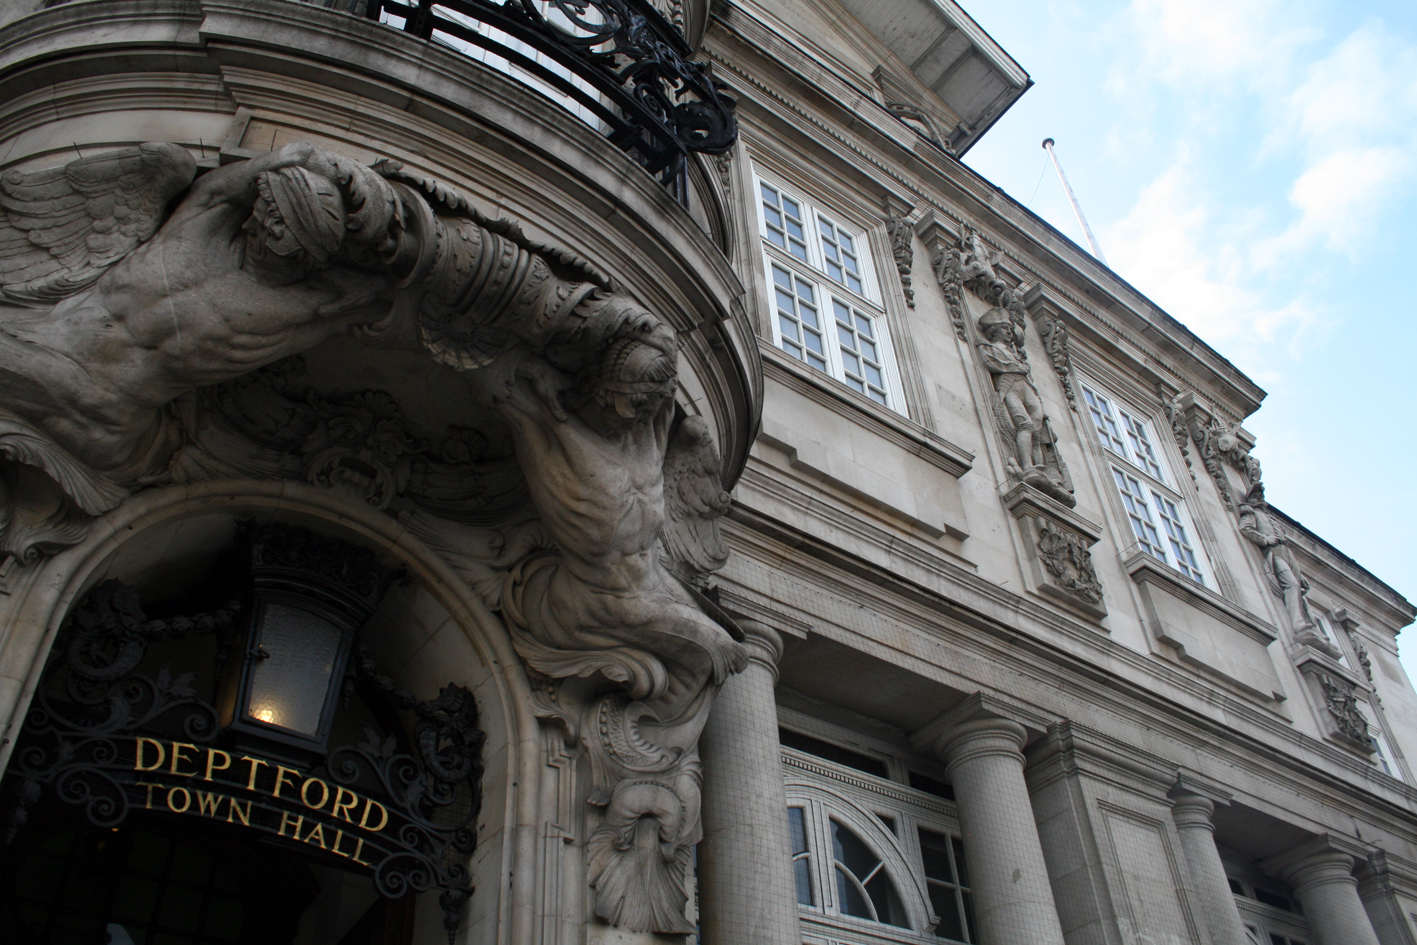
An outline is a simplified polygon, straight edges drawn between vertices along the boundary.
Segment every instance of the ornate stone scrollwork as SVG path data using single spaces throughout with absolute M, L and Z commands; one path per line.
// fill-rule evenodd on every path
M 887 234 L 892 246 L 892 252 L 907 303 L 910 308 L 915 308 L 914 290 L 911 281 L 914 257 L 913 246 L 913 230 L 901 216 L 892 213 L 886 217 Z
M 688 933 L 686 876 L 700 831 L 697 740 L 720 684 L 747 663 L 740 630 L 702 591 L 727 555 L 717 525 L 728 504 L 709 424 L 675 406 L 679 338 L 663 319 L 639 306 L 581 258 L 529 240 L 514 222 L 486 218 L 456 190 L 402 173 L 391 161 L 369 167 L 306 143 L 195 176 L 193 159 L 178 145 L 151 144 L 39 172 L 9 172 L 0 181 L 0 388 L 10 412 L 0 418 L 1 548 L 26 555 L 80 540 L 90 520 L 148 485 L 234 477 L 304 479 L 395 514 L 450 562 L 503 618 L 521 658 L 540 676 L 591 765 L 593 821 L 586 852 L 596 915 L 631 931 Z M 408 431 L 398 401 L 376 389 L 332 394 L 298 389 L 300 354 L 338 336 L 421 355 L 465 377 L 499 430 L 510 430 L 510 454 L 491 455 L 481 430 L 452 428 L 437 449 Z M 167 217 L 163 207 L 186 187 L 186 196 Z
M 1093 605 L 1103 601 L 1103 589 L 1093 566 L 1087 541 L 1080 535 L 1052 523 L 1040 516 L 1038 520 L 1038 550 L 1040 561 L 1061 587 Z

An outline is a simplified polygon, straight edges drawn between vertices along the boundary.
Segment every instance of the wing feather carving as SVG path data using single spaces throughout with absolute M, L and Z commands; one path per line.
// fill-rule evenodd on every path
M 720 459 L 704 419 L 692 416 L 683 418 L 667 450 L 664 466 L 665 523 L 661 536 L 670 570 L 687 583 L 701 586 L 709 575 L 727 562 L 728 550 L 721 536 L 719 520 L 731 505 L 731 498 L 722 486 Z
M 16 302 L 53 303 L 93 285 L 115 263 L 157 232 L 169 201 L 193 182 L 196 168 L 190 153 L 176 144 L 158 142 L 78 159 L 60 168 L 29 172 L 13 169 L 0 175 L 0 293 Z

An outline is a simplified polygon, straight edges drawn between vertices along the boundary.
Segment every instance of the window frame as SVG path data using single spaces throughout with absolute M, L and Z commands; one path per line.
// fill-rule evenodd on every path
M 1210 553 L 1205 546 L 1185 495 L 1181 493 L 1178 479 L 1156 433 L 1156 425 L 1141 412 L 1131 408 L 1101 386 L 1085 379 L 1080 379 L 1083 422 L 1100 450 L 1110 489 L 1122 507 L 1126 533 L 1131 538 L 1123 547 L 1133 548 L 1207 590 L 1219 592 Z M 1152 544 L 1134 522 L 1133 500 L 1145 498 L 1148 525 L 1154 528 L 1159 539 L 1158 547 L 1163 553 L 1159 555 L 1148 546 Z M 1170 505 L 1177 513 L 1175 520 L 1185 538 L 1184 543 L 1172 534 L 1165 505 Z M 1116 430 L 1115 435 L 1102 431 L 1096 419 L 1100 415 L 1109 416 Z M 1194 562 L 1182 561 L 1176 551 L 1177 543 L 1189 548 Z M 1135 482 L 1141 494 L 1133 495 L 1121 484 L 1120 477 Z M 1145 443 L 1149 450 L 1144 456 L 1137 451 L 1134 441 Z M 1121 443 L 1120 453 L 1111 443 Z
M 967 940 L 940 938 L 935 930 L 945 918 L 934 913 L 919 832 L 923 829 L 964 844 L 953 802 L 906 784 L 910 772 L 923 768 L 933 770 L 934 765 L 891 754 L 885 756 L 889 777 L 882 777 L 782 744 L 781 751 L 788 806 L 810 808 L 804 815 L 811 862 L 810 883 L 817 899 L 812 905 L 798 904 L 803 927 L 835 939 L 848 932 L 851 940 L 887 943 L 961 943 Z M 851 830 L 879 856 L 903 905 L 909 929 L 844 914 L 836 902 L 835 867 L 831 849 L 830 820 L 834 818 Z M 791 731 L 811 732 L 810 737 L 828 743 L 841 743 L 817 725 L 792 724 L 785 716 L 782 723 Z M 972 886 L 959 882 L 963 896 L 972 896 Z M 965 932 L 978 942 L 978 928 L 970 925 Z M 955 898 L 963 922 L 964 904 L 959 892 Z M 850 739 L 852 752 L 863 750 Z M 872 756 L 885 753 L 870 748 Z M 957 869 L 951 849 L 951 866 Z
M 901 416 L 909 416 L 887 313 L 882 300 L 879 274 L 868 228 L 853 223 L 755 166 L 754 171 L 754 202 L 769 319 L 769 337 L 774 347 L 799 363 L 828 376 L 857 394 Z M 824 344 L 825 369 L 799 353 L 809 347 L 805 337 L 784 332 L 778 302 L 779 282 L 775 270 L 787 273 L 795 295 L 799 281 L 812 285 L 818 321 L 816 329 Z M 784 196 L 800 205 L 803 215 L 806 259 L 800 258 L 770 239 L 763 190 L 766 186 L 776 193 L 779 204 Z M 839 240 L 843 234 L 852 241 L 861 281 L 860 292 L 830 276 L 822 229 L 830 227 Z M 861 366 L 867 351 L 861 346 L 859 316 L 868 318 L 877 354 L 872 368 L 880 371 L 879 384 Z M 849 328 L 857 347 L 846 351 L 838 323 L 838 305 L 845 306 L 853 315 Z M 849 360 L 857 358 L 857 370 L 849 370 Z

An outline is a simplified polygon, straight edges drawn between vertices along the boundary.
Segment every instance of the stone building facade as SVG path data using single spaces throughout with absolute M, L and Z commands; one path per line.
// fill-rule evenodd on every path
M 423 3 L 268 0 L 20 0 L 0 12 L 0 753 L 0 937 L 18 942 L 536 943 L 1206 945 L 1417 945 L 1417 696 L 1397 659 L 1396 634 L 1417 615 L 1409 601 L 1267 502 L 1246 419 L 1263 390 L 1124 281 L 959 161 L 1032 80 L 951 0 L 632 0 Z

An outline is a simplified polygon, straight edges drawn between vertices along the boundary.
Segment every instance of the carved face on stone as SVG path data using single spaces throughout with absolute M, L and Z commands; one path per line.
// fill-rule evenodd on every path
M 301 167 L 286 167 L 277 171 L 261 173 L 257 179 L 258 197 L 243 228 L 248 256 L 258 261 L 278 263 L 293 263 L 301 269 L 312 270 L 322 268 L 339 248 L 344 237 L 346 220 L 342 196 L 334 183 Z
M 600 425 L 617 428 L 631 426 L 647 420 L 657 413 L 666 398 L 671 397 L 677 385 L 676 359 L 659 348 L 632 338 L 620 338 L 610 344 L 599 364 L 584 376 L 583 393 L 591 405 L 598 409 Z

